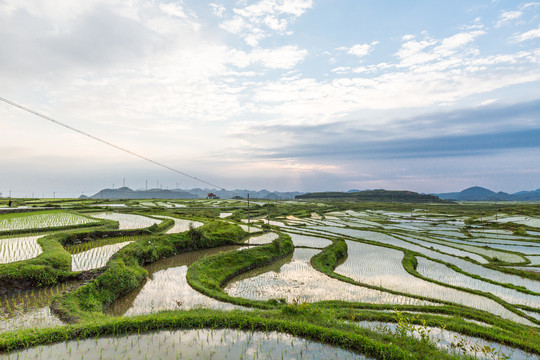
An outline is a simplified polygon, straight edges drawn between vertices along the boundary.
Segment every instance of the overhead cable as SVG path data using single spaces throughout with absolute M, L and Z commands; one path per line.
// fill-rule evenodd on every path
M 134 152 L 90 134 L 74 127 L 61 122 L 41 113 L 2 97 L 0 97 L 0 100 L 8 104 L 30 113 L 56 124 L 95 140 L 107 145 L 154 164 L 192 179 L 205 184 L 219 189 L 224 190 L 224 188 L 213 184 L 166 165 Z

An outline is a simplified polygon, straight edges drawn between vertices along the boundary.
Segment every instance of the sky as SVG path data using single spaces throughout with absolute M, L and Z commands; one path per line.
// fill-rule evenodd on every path
M 436 1 L 303 0 L 171 1 L 149 0 L 0 0 L 0 96 L 116 145 L 223 188 L 283 191 L 345 191 L 351 189 L 386 189 L 436 193 L 458 191 L 476 185 L 499 191 L 514 192 L 540 188 L 540 1 L 473 0 Z M 90 195 L 101 189 L 125 185 L 134 188 L 191 188 L 208 186 L 81 135 L 0 101 L 0 189 L 1 195 L 47 197 Z

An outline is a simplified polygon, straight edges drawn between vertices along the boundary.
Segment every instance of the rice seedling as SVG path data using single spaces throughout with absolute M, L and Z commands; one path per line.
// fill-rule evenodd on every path
M 95 218 L 102 219 L 117 221 L 119 224 L 119 230 L 130 229 L 140 229 L 149 227 L 155 224 L 157 224 L 161 221 L 140 215 L 127 214 L 119 213 L 100 213 L 90 215 Z
M 429 302 L 406 297 L 394 295 L 381 291 L 360 287 L 342 282 L 338 280 L 330 278 L 314 269 L 309 262 L 312 256 L 319 251 L 312 249 L 296 248 L 292 258 L 278 268 L 271 266 L 245 273 L 233 279 L 223 290 L 230 295 L 255 300 L 285 299 L 290 303 L 299 299 L 303 302 L 313 302 L 327 300 L 339 300 L 370 303 L 393 304 L 406 304 L 425 305 Z
M 239 224 L 241 225 L 237 225 L 244 231 L 250 233 L 254 233 L 262 231 L 262 229 L 256 226 L 251 225 L 247 225 Z
M 491 249 L 487 247 L 487 244 L 483 247 L 461 244 L 450 241 L 452 240 L 444 239 L 449 241 L 443 242 L 454 247 L 473 253 L 485 256 L 486 257 L 494 259 L 496 258 L 504 262 L 515 263 L 519 263 L 524 262 L 524 258 L 521 255 L 509 253 L 505 251 L 499 251 L 495 249 Z M 435 238 L 433 241 L 437 241 Z
M 41 247 L 37 241 L 41 236 L 33 236 L 27 237 L 10 238 L 0 239 L 0 264 L 8 263 L 30 259 L 36 257 L 43 252 Z
M 81 354 L 86 359 L 125 359 L 129 358 L 138 359 L 175 359 L 181 350 L 181 358 L 216 359 L 275 359 L 279 358 L 294 359 L 298 358 L 315 359 L 373 359 L 344 349 L 294 337 L 290 335 L 273 332 L 249 332 L 224 329 L 214 330 L 202 329 L 204 330 L 191 330 L 161 331 L 139 336 L 133 335 L 115 339 L 114 343 L 111 338 L 97 338 L 97 344 L 92 340 L 72 341 L 24 350 L 17 353 L 0 354 L 0 359 L 33 358 L 71 358 L 71 353 Z M 138 346 L 133 346 L 129 343 L 136 339 Z
M 461 258 L 444 254 L 428 249 L 422 247 L 386 234 L 372 231 L 364 231 L 352 229 L 344 229 L 332 227 L 328 227 L 328 231 L 335 234 L 342 234 L 354 238 L 363 239 L 389 245 L 400 248 L 404 250 L 409 250 L 414 251 L 434 259 L 440 260 L 452 264 L 456 266 L 466 273 L 479 276 L 486 279 L 502 284 L 512 284 L 516 286 L 520 286 L 534 292 L 540 293 L 540 282 L 529 279 L 523 278 L 519 276 L 507 274 L 481 266 Z M 430 242 L 437 242 L 437 240 L 425 237 L 421 239 L 429 239 Z M 442 244 L 448 244 L 448 242 L 444 242 L 438 241 Z
M 298 246 L 306 247 L 323 248 L 331 244 L 332 241 L 324 238 L 307 235 L 303 235 L 292 233 L 288 233 L 292 240 L 295 247 L 300 247 Z
M 179 233 L 183 232 L 188 231 L 191 227 L 196 228 L 203 226 L 204 224 L 201 222 L 189 220 L 175 218 L 164 216 L 159 215 L 155 215 L 155 217 L 174 220 L 174 226 L 168 230 L 167 229 L 167 234 Z
M 110 258 L 117 252 L 124 247 L 134 241 L 126 241 L 124 242 L 109 245 L 105 245 L 100 247 L 95 247 L 89 250 L 85 251 L 72 255 L 72 266 L 71 264 L 72 271 L 83 271 L 100 268 L 105 266 Z
M 270 232 L 262 235 L 254 236 L 250 237 L 247 241 L 246 243 L 248 244 L 257 245 L 267 244 L 272 242 L 278 238 L 280 236 L 276 233 Z
M 536 295 L 527 294 L 511 289 L 476 279 L 455 271 L 442 264 L 420 257 L 418 257 L 416 269 L 422 276 L 455 286 L 477 290 L 485 292 L 489 292 L 507 302 L 513 304 L 520 304 L 535 308 L 540 308 L 540 296 Z
M 236 250 L 239 246 L 228 246 L 219 248 L 199 250 L 185 253 L 169 258 L 158 261 L 146 267 L 149 274 L 149 278 L 144 285 L 115 302 L 108 310 L 108 314 L 130 316 L 165 310 L 174 310 L 198 308 L 208 308 L 230 310 L 238 308 L 238 306 L 221 302 L 206 296 L 192 289 L 187 282 L 186 277 L 188 266 L 194 262 L 207 256 L 223 252 Z
M 536 355 L 498 343 L 475 337 L 465 335 L 442 328 L 413 324 L 410 319 L 397 312 L 397 322 L 363 321 L 355 322 L 358 326 L 382 333 L 404 337 L 413 337 L 425 342 L 430 342 L 436 345 L 437 347 L 459 355 L 469 355 L 479 359 L 502 360 L 528 360 L 537 359 Z
M 508 310 L 496 302 L 487 298 L 428 282 L 411 275 L 402 267 L 403 253 L 395 249 L 385 248 L 367 244 L 347 241 L 348 251 L 348 257 L 345 262 L 337 267 L 335 272 L 351 278 L 356 281 L 397 291 L 455 303 L 486 311 L 510 320 L 524 324 L 533 325 L 529 321 Z
M 4 214 L 0 215 L 0 231 L 26 230 L 33 229 L 39 229 L 61 227 L 83 225 L 98 222 L 95 220 L 81 215 L 60 211 L 45 211 L 43 212 L 15 213 L 11 214 Z

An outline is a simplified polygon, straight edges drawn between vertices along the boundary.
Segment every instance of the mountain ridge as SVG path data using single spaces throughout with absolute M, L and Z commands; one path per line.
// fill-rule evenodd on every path
M 437 194 L 437 193 L 431 194 L 437 196 L 442 199 L 460 201 L 540 201 L 540 189 L 529 191 L 521 191 L 511 194 L 501 191 L 497 192 L 478 186 L 474 186 L 458 192 L 442 193 Z

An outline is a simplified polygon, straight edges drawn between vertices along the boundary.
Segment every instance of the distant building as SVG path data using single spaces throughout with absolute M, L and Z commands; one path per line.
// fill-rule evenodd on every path
M 219 195 L 218 197 L 217 195 L 212 193 L 208 193 L 206 199 L 219 199 Z

